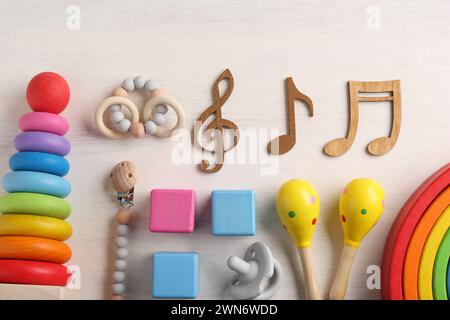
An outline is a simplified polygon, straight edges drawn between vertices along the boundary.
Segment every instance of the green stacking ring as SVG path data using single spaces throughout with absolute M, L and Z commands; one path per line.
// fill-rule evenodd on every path
M 7 214 L 28 214 L 46 216 L 62 219 L 66 219 L 71 213 L 71 208 L 68 202 L 63 199 L 53 196 L 35 193 L 10 193 L 0 197 L 0 213 Z

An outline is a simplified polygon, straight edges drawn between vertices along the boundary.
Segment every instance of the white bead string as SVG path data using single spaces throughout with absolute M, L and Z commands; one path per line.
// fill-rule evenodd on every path
M 122 224 L 118 223 L 116 230 L 116 258 L 115 265 L 114 280 L 112 288 L 113 292 L 113 295 L 119 296 L 123 296 L 125 291 L 125 283 L 127 263 L 128 251 L 128 239 L 127 239 L 129 228 L 126 224 Z
M 131 92 L 142 89 L 151 92 L 160 88 L 159 82 L 151 79 L 146 81 L 142 76 L 138 76 L 133 79 L 129 78 L 124 80 L 121 87 L 128 92 Z M 125 114 L 121 110 L 121 105 L 114 104 L 110 106 L 108 109 L 110 113 L 110 120 L 117 130 L 123 133 L 129 132 L 131 127 L 131 121 L 125 117 Z M 149 135 L 153 135 L 157 132 L 157 127 L 164 125 L 166 123 L 166 119 L 165 115 L 168 111 L 168 107 L 165 105 L 158 105 L 155 109 L 152 119 L 145 122 L 144 127 L 145 133 Z

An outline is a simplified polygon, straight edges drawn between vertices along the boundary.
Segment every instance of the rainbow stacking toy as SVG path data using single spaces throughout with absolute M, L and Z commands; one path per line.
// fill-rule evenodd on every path
M 3 188 L 8 193 L 0 197 L 0 283 L 65 287 L 70 276 L 68 269 L 63 265 L 71 258 L 71 250 L 64 242 L 72 235 L 72 227 L 64 220 L 71 214 L 71 207 L 64 198 L 68 196 L 72 187 L 64 177 L 69 172 L 69 163 L 64 157 L 70 152 L 70 144 L 63 136 L 68 132 L 69 126 L 67 121 L 58 114 L 66 108 L 70 97 L 70 90 L 66 80 L 56 73 L 45 72 L 34 76 L 27 86 L 27 101 L 33 111 L 22 116 L 19 121 L 19 126 L 22 132 L 16 136 L 14 143 L 17 151 L 8 161 L 12 171 L 3 178 Z
M 450 163 L 436 172 L 419 187 L 403 206 L 394 223 L 389 234 L 385 247 L 382 265 L 382 286 L 381 291 L 383 299 L 406 300 L 448 300 L 450 296 L 450 173 Z

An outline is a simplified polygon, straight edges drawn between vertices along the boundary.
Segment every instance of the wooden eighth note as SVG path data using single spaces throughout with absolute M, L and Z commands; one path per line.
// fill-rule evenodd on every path
M 235 123 L 227 119 L 223 119 L 221 109 L 230 96 L 234 88 L 234 80 L 230 70 L 226 69 L 216 80 L 213 86 L 212 95 L 213 93 L 213 104 L 204 111 L 198 119 L 198 120 L 202 125 L 211 115 L 215 115 L 215 118 L 206 128 L 207 133 L 213 130 L 216 134 L 214 137 L 215 146 L 214 150 L 207 150 L 201 143 L 202 150 L 206 150 L 215 154 L 216 158 L 216 164 L 211 168 L 209 168 L 210 164 L 208 160 L 203 160 L 199 165 L 200 170 L 206 173 L 214 173 L 219 171 L 223 165 L 225 152 L 230 150 L 236 146 L 239 140 L 239 130 Z M 225 135 L 224 129 L 230 129 L 233 133 L 233 143 L 230 148 L 226 149 L 224 145 Z M 221 95 L 219 85 L 223 80 L 227 80 L 227 86 L 223 95 Z
M 393 114 L 390 133 L 388 137 L 379 137 L 369 143 L 367 148 L 369 153 L 377 156 L 384 155 L 392 149 L 398 138 L 400 130 L 401 118 L 401 101 L 400 80 L 393 80 L 391 81 L 365 82 L 353 81 L 348 81 L 349 99 L 349 126 L 347 134 L 345 138 L 337 138 L 327 143 L 324 148 L 324 152 L 330 156 L 340 156 L 349 150 L 354 141 L 357 131 L 359 111 L 359 102 L 371 102 L 392 101 L 392 110 Z M 369 97 L 359 96 L 359 93 L 385 93 L 385 91 L 392 94 L 385 97 Z
M 300 92 L 295 85 L 291 76 L 285 79 L 286 97 L 286 103 L 288 115 L 288 125 L 287 134 L 278 137 L 274 139 L 268 144 L 267 149 L 270 154 L 284 154 L 292 149 L 296 142 L 295 114 L 295 100 L 298 100 L 304 102 L 308 110 L 309 116 L 312 117 L 314 113 L 313 104 L 312 100 L 307 96 Z

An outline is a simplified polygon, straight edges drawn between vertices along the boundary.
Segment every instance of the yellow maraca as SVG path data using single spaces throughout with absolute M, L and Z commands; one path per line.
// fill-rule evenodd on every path
M 360 178 L 351 181 L 345 188 L 340 197 L 339 205 L 340 219 L 344 233 L 344 245 L 339 266 L 330 293 L 330 299 L 344 299 L 345 297 L 353 261 L 356 253 L 361 242 L 368 232 L 372 229 L 379 219 L 384 209 L 384 191 L 380 185 L 374 180 L 366 178 Z
M 319 214 L 320 208 L 319 199 L 313 186 L 304 180 L 296 179 L 291 179 L 283 184 L 279 189 L 276 200 L 276 208 L 280 221 L 296 244 L 302 263 L 305 281 L 305 289 L 307 298 L 315 300 L 321 299 L 314 271 L 311 253 L 311 249 L 312 239 Z

